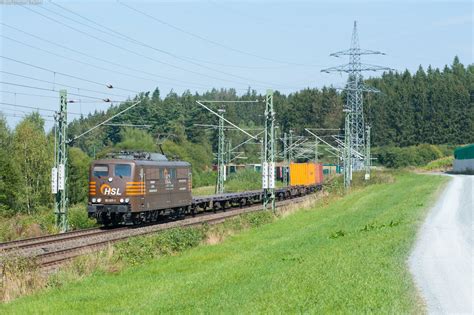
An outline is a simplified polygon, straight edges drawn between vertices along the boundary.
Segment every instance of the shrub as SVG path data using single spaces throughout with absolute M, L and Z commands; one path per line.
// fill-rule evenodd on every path
M 131 238 L 115 245 L 116 255 L 117 259 L 133 265 L 138 264 L 146 260 L 161 256 L 174 254 L 196 246 L 205 238 L 204 228 L 177 228 L 169 230 L 150 236 Z
M 72 230 L 89 228 L 93 227 L 97 225 L 95 221 L 95 220 L 88 218 L 86 207 L 84 204 L 78 204 L 69 208 L 68 212 L 69 226 Z
M 241 170 L 229 175 L 226 183 L 225 184 L 225 192 L 235 192 L 249 190 L 254 190 L 261 189 L 261 174 L 253 170 L 249 169 L 244 169 L 246 170 Z
M 16 213 L 18 214 L 12 215 L 9 213 L 0 217 L 0 242 L 15 240 L 16 239 L 34 237 L 57 232 L 55 225 L 55 220 L 53 210 L 47 207 L 39 207 L 35 213 L 31 215 Z
M 217 172 L 209 171 L 202 172 L 196 171 L 193 168 L 193 176 L 192 180 L 193 188 L 201 187 L 206 186 L 210 186 L 215 185 L 217 178 Z
M 431 171 L 436 170 L 442 170 L 446 171 L 447 170 L 452 169 L 454 158 L 453 156 L 446 156 L 448 157 L 441 158 L 430 162 L 422 168 L 425 170 Z
M 275 217 L 271 211 L 260 211 L 262 212 L 258 212 L 245 214 L 241 216 L 244 223 L 244 226 L 254 227 L 258 227 L 271 222 L 273 221 Z
M 402 147 L 384 147 L 374 148 L 373 154 L 383 166 L 391 168 L 399 168 L 411 166 L 419 166 L 424 165 L 432 161 L 443 157 L 452 152 L 447 149 L 447 146 L 441 148 L 437 146 L 429 144 L 421 144 L 416 146 Z
M 0 255 L 0 297 L 1 301 L 9 301 L 14 299 L 23 295 L 29 294 L 43 287 L 45 283 L 45 278 L 39 271 L 38 266 L 35 260 L 30 258 L 17 255 Z

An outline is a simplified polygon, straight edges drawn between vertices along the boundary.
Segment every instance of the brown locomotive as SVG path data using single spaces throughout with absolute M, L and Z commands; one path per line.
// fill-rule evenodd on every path
M 97 160 L 93 162 L 90 168 L 89 197 L 88 213 L 90 217 L 96 218 L 98 223 L 106 225 L 124 223 L 131 223 L 136 224 L 149 221 L 156 221 L 160 215 L 169 215 L 179 217 L 190 211 L 192 199 L 191 190 L 192 181 L 190 164 L 182 161 L 169 161 L 160 154 L 148 154 L 122 155 L 116 158 Z

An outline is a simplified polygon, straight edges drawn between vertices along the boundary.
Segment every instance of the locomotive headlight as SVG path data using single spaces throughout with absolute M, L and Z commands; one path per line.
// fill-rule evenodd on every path
M 122 198 L 120 198 L 120 203 L 124 203 L 124 199 Z
M 92 203 L 96 203 L 97 201 L 97 199 L 96 198 L 92 198 Z
M 101 201 L 101 198 L 98 198 L 97 201 L 99 203 L 101 203 L 102 199 Z
M 130 199 L 131 198 L 126 198 L 125 201 L 127 203 L 129 203 Z

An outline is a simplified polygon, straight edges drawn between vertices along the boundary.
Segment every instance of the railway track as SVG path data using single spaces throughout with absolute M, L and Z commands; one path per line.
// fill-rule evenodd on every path
M 0 255 L 19 255 L 35 259 L 38 265 L 47 272 L 55 269 L 60 265 L 76 257 L 99 250 L 111 244 L 136 236 L 146 235 L 173 228 L 180 227 L 185 227 L 198 226 L 204 223 L 209 224 L 216 224 L 222 222 L 227 219 L 245 213 L 253 212 L 262 210 L 262 205 L 258 204 L 240 208 L 230 208 L 225 211 L 215 212 L 207 212 L 177 221 L 173 221 L 157 224 L 134 227 L 123 227 L 112 229 L 95 228 L 33 238 L 4 243 L 0 243 Z M 287 205 L 301 202 L 307 200 L 308 196 L 304 196 L 277 202 L 277 207 L 281 207 Z
M 90 236 L 105 233 L 109 230 L 102 228 L 91 228 L 89 229 L 85 229 L 73 231 L 68 232 L 59 234 L 48 235 L 37 237 L 12 241 L 3 243 L 0 243 L 0 251 L 10 251 L 14 250 L 25 249 L 55 243 L 67 241 L 80 238 L 86 236 Z

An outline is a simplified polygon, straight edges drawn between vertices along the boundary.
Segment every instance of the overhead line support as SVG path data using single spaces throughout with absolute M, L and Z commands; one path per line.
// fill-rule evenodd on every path
M 56 225 L 61 232 L 66 232 L 68 229 L 68 208 L 67 185 L 68 174 L 67 173 L 68 148 L 67 143 L 67 90 L 59 90 L 60 106 L 59 110 L 55 116 L 55 125 L 54 129 L 55 139 L 55 165 L 52 170 L 51 179 L 52 193 L 55 194 L 55 219 Z
M 263 203 L 264 209 L 268 209 L 269 206 L 275 212 L 275 114 L 273 106 L 273 90 L 268 89 L 266 95 L 266 103 L 264 115 L 265 119 L 264 149 L 263 152 L 264 161 L 262 165 L 262 177 L 263 199 Z
M 283 173 L 283 184 L 285 187 L 288 186 L 288 170 L 289 166 L 288 153 L 288 139 L 286 131 L 284 134 L 283 141 L 283 158 L 284 162 Z
M 219 118 L 218 139 L 218 151 L 217 160 L 218 171 L 217 182 L 215 192 L 217 194 L 223 194 L 224 192 L 225 170 L 225 145 L 224 122 L 224 116 L 225 109 L 219 109 L 218 111 L 220 114 Z

